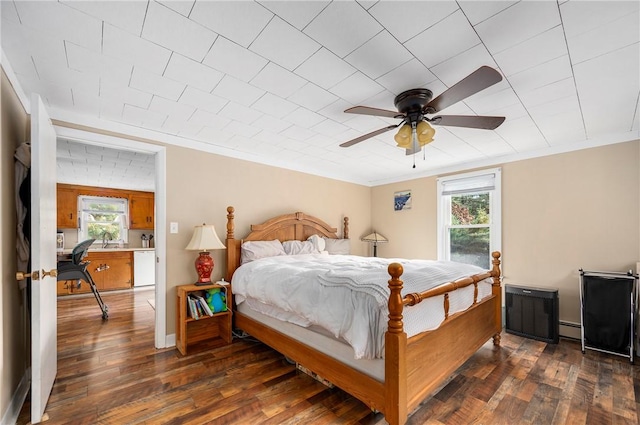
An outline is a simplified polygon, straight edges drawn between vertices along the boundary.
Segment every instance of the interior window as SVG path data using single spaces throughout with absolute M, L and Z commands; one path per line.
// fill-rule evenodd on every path
M 92 197 L 88 196 L 80 196 L 78 202 L 79 206 L 80 218 L 79 240 L 96 239 L 96 244 L 113 246 L 122 243 L 127 243 L 128 231 L 127 233 L 128 200 L 124 198 Z
M 449 176 L 438 179 L 438 255 L 439 259 L 459 262 L 476 265 L 485 269 L 491 268 L 491 252 L 501 249 L 501 170 L 499 168 L 478 172 Z

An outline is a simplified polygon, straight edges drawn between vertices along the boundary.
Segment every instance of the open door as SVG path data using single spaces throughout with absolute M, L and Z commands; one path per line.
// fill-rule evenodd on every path
M 56 134 L 40 97 L 34 93 L 31 100 L 31 274 L 32 280 L 31 297 L 32 363 L 31 400 L 31 423 L 41 422 L 53 385 L 57 371 L 57 324 L 56 237 Z

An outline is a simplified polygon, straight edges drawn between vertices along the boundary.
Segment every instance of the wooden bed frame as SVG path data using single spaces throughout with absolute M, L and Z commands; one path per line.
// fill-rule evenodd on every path
M 388 266 L 390 295 L 388 303 L 389 309 L 388 331 L 385 336 L 385 379 L 382 383 L 300 342 L 238 312 L 234 312 L 235 326 L 244 331 L 321 376 L 376 410 L 382 412 L 390 425 L 404 424 L 409 414 L 429 395 L 445 382 L 449 376 L 486 342 L 492 338 L 495 346 L 499 345 L 502 326 L 501 305 L 500 252 L 493 252 L 493 270 L 445 284 L 424 292 L 402 296 L 403 281 L 399 280 L 404 268 L 398 263 L 392 263 Z M 242 240 L 234 238 L 234 207 L 227 207 L 227 279 L 230 283 L 234 272 L 240 264 L 240 247 L 243 241 L 268 240 L 305 240 L 314 233 L 329 238 L 337 238 L 337 229 L 329 226 L 321 220 L 300 212 L 275 217 L 259 225 L 252 225 L 250 234 Z M 408 339 L 403 329 L 402 314 L 404 307 L 414 305 L 427 298 L 444 295 L 445 320 L 437 329 L 419 334 Z M 449 292 L 470 285 L 475 285 L 474 304 L 464 311 L 448 316 Z M 492 294 L 477 302 L 477 283 L 489 277 L 493 278 Z M 348 239 L 348 218 L 344 218 L 343 238 Z

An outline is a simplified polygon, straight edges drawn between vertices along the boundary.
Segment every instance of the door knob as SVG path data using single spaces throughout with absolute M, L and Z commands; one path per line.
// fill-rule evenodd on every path
M 47 276 L 56 277 L 57 277 L 58 274 L 57 269 L 52 269 L 48 272 L 46 272 L 43 268 L 42 272 L 42 276 L 43 278 Z
M 37 270 L 30 273 L 28 272 L 24 272 L 20 271 L 16 272 L 16 280 L 20 281 L 26 279 L 26 278 L 30 278 L 35 281 L 40 279 L 39 278 L 39 270 L 38 272 Z

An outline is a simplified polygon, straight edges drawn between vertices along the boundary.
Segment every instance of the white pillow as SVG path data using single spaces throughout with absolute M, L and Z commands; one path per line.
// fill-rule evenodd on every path
M 318 235 L 311 235 L 307 240 L 313 243 L 313 244 L 317 251 L 321 252 L 325 250 L 325 240 L 321 237 Z
M 241 247 L 241 264 L 243 264 L 262 258 L 275 256 L 286 255 L 281 242 L 277 240 L 265 241 L 248 241 L 243 243 Z
M 343 255 L 350 255 L 350 239 L 342 239 L 324 238 L 325 244 L 325 249 L 329 254 L 336 255 L 336 254 Z
M 320 253 L 311 241 L 301 241 L 294 240 L 290 241 L 286 241 L 282 243 L 284 250 L 287 255 L 312 254 L 316 254 Z

